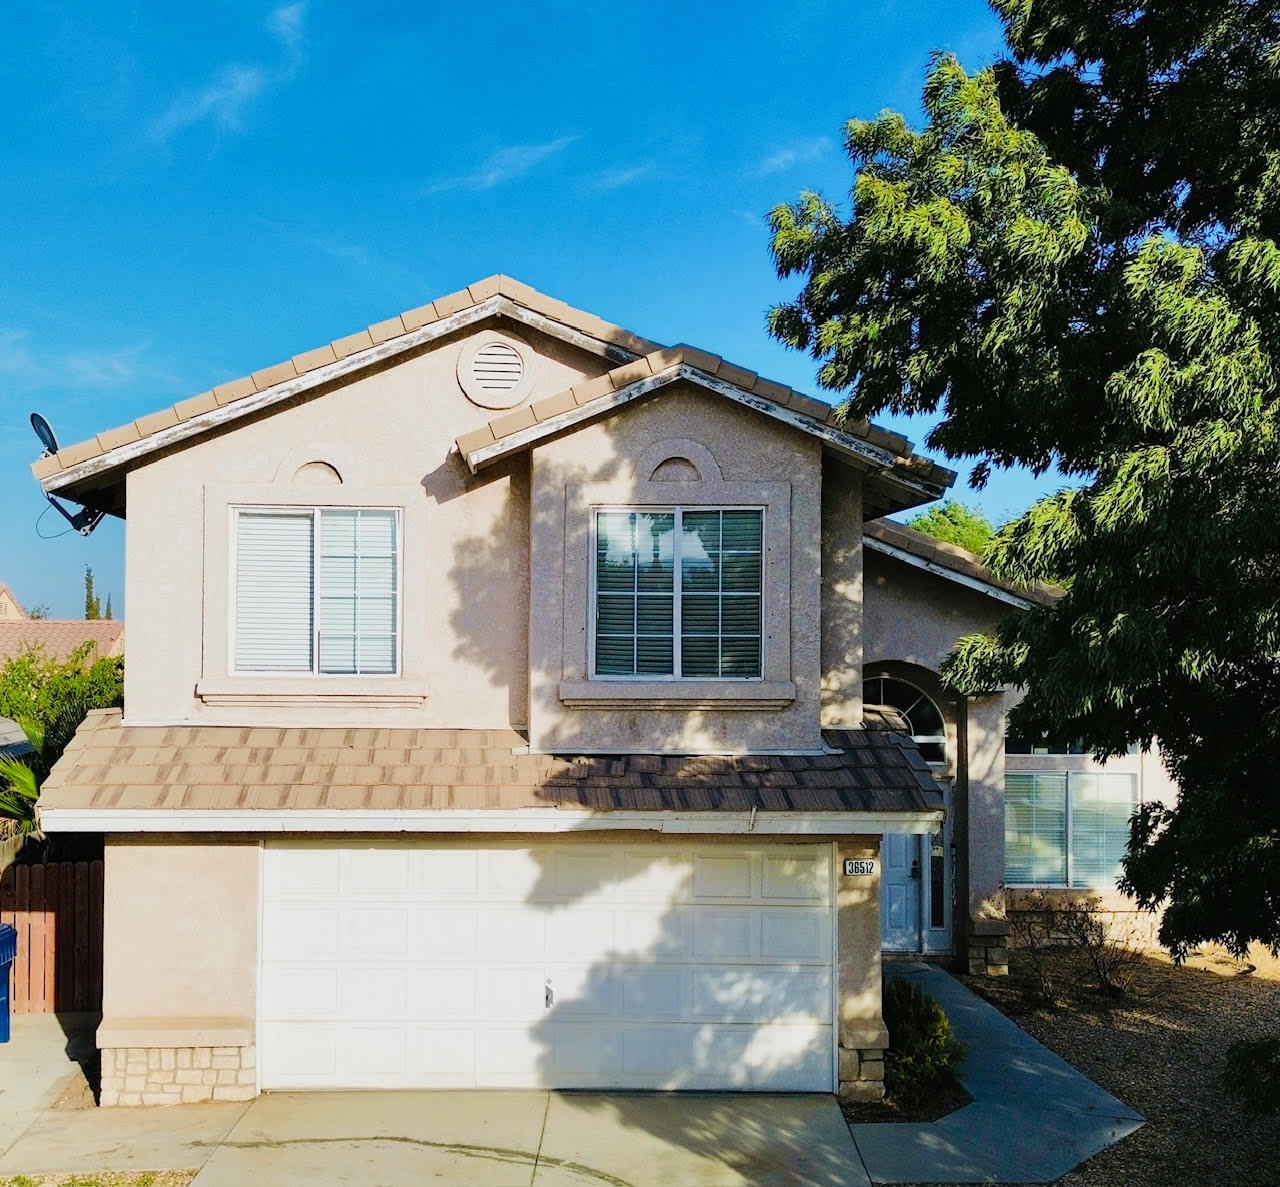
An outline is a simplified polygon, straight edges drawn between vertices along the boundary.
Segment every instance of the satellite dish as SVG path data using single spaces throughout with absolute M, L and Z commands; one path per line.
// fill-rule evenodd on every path
M 38 413 L 33 412 L 30 416 L 30 422 L 47 455 L 55 454 L 58 450 L 58 443 L 53 430 L 47 419 Z
M 76 513 L 70 512 L 51 495 L 46 492 L 47 500 L 71 526 L 82 535 L 88 536 L 105 516 L 105 512 L 84 506 Z M 47 419 L 40 414 L 33 412 L 30 416 L 30 422 L 45 451 L 45 457 L 54 454 L 58 451 L 58 444 L 54 432 Z

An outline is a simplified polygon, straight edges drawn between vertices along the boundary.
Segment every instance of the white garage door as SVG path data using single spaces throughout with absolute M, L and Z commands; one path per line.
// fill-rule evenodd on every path
M 494 844 L 382 841 L 269 844 L 265 851 L 260 1036 L 262 1087 L 596 1087 L 831 1091 L 833 1086 L 832 875 L 830 845 L 637 845 L 564 842 Z

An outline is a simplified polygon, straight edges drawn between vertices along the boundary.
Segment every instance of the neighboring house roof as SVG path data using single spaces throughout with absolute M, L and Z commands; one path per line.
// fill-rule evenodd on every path
M 907 438 L 864 421 L 846 421 L 839 410 L 781 384 L 761 378 L 714 355 L 682 344 L 656 350 L 616 368 L 603 375 L 495 418 L 484 427 L 459 437 L 456 445 L 472 472 L 550 437 L 572 429 L 594 417 L 650 395 L 681 379 L 751 408 L 819 439 L 829 448 L 894 483 L 908 488 L 907 498 L 892 501 L 904 505 L 937 499 L 954 480 L 956 473 L 914 453 Z
M 331 812 L 500 811 L 571 809 L 591 811 L 680 812 L 933 813 L 942 809 L 942 792 L 910 738 L 878 730 L 827 731 L 828 752 L 814 754 L 557 756 L 529 753 L 524 736 L 505 730 L 284 728 L 124 726 L 118 708 L 91 712 L 42 789 L 41 812 L 76 810 L 187 812 L 327 811 Z
M 123 653 L 124 623 L 118 620 L 80 620 L 25 619 L 0 622 L 0 664 L 33 648 L 42 649 L 50 659 L 65 660 L 82 644 L 92 641 L 95 645 L 94 658 L 116 656 Z
M 1052 584 L 1039 582 L 1030 587 L 1021 587 L 1000 579 L 972 552 L 889 520 L 878 520 L 864 524 L 864 543 L 867 548 L 895 558 L 1023 609 L 1036 605 L 1051 607 L 1063 596 L 1064 590 Z
M 240 418 L 250 416 L 492 317 L 504 316 L 605 358 L 615 366 L 606 376 L 539 403 L 547 420 L 547 407 L 574 408 L 569 423 L 605 410 L 624 387 L 627 399 L 643 393 L 633 386 L 653 379 L 655 361 L 664 369 L 689 370 L 688 378 L 820 436 L 833 445 L 878 462 L 897 477 L 911 476 L 913 489 L 933 488 L 925 497 L 914 496 L 906 506 L 938 496 L 955 475 L 913 455 L 906 439 L 868 424 L 841 425 L 831 407 L 707 353 L 683 346 L 667 352 L 658 344 L 541 293 L 509 277 L 497 275 L 347 337 L 227 383 L 33 462 L 32 471 L 48 493 L 58 493 L 115 514 L 124 514 L 123 487 L 118 475 L 147 457 Z M 528 407 L 497 421 L 530 414 Z M 561 431 L 564 417 L 546 431 Z
M 21 758 L 35 752 L 21 726 L 9 718 L 0 717 L 0 758 Z
M 16 610 L 19 617 L 25 618 L 28 614 L 22 604 L 12 590 L 4 582 L 0 581 L 0 604 L 8 600 Z

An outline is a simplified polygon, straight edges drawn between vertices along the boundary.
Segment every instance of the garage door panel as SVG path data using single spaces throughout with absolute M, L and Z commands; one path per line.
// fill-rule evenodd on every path
M 436 841 L 274 842 L 265 847 L 261 1045 L 264 1088 L 414 1087 L 510 1087 L 831 1090 L 833 1056 L 829 844 L 729 846 L 688 845 Z
M 756 937 L 758 929 L 758 916 L 750 910 L 707 910 L 695 912 L 693 919 L 691 957 L 696 960 L 719 959 L 746 960 L 759 953 Z
M 459 959 L 475 957 L 479 950 L 479 913 L 474 909 L 459 905 L 445 908 L 421 908 L 415 911 L 412 926 L 415 954 L 425 959 Z
M 340 913 L 337 905 L 304 906 L 285 901 L 266 913 L 263 923 L 263 948 L 279 960 L 304 959 L 320 954 L 326 954 L 338 951 L 340 929 Z

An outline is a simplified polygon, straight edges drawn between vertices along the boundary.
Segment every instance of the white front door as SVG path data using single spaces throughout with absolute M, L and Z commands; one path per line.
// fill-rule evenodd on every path
M 922 888 L 921 838 L 915 834 L 885 833 L 882 842 L 882 946 L 885 951 L 910 953 L 921 952 L 921 906 Z
M 259 1045 L 263 1088 L 387 1088 L 448 1087 L 833 1090 L 832 849 L 831 845 L 397 841 L 268 842 L 264 857 Z

